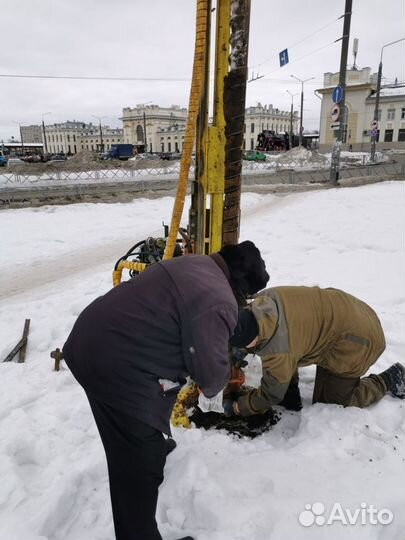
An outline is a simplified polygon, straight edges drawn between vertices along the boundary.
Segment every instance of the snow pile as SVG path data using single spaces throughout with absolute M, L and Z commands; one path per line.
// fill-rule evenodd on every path
M 367 165 L 372 163 L 376 163 L 389 162 L 391 157 L 381 152 L 375 152 L 375 162 L 372 161 L 370 152 L 357 152 L 341 151 L 340 157 L 342 166 L 351 166 L 355 165 L 358 166 Z M 324 154 L 324 155 L 330 163 L 331 157 L 331 153 Z
M 0 328 L 0 354 L 2 359 L 20 338 L 25 318 L 32 318 L 26 364 L 1 364 L 0 421 L 0 538 L 6 540 L 112 540 L 113 534 L 106 465 L 103 449 L 84 393 L 63 364 L 60 373 L 53 372 L 49 352 L 63 343 L 77 315 L 90 301 L 110 288 L 113 262 L 137 241 L 149 235 L 161 235 L 161 221 L 170 219 L 173 199 L 137 200 L 127 204 L 91 204 L 0 211 L 0 242 L 2 279 L 0 290 L 2 321 Z M 179 429 L 172 430 L 179 447 L 169 456 L 160 493 L 157 517 L 164 540 L 173 540 L 189 533 L 201 540 L 404 540 L 405 404 L 390 397 L 365 410 L 327 405 L 311 405 L 314 368 L 301 369 L 301 390 L 305 408 L 299 413 L 282 412 L 282 418 L 272 431 L 254 440 L 235 439 L 221 432 Z M 247 193 L 242 196 L 241 240 L 253 239 L 261 249 L 271 276 L 271 286 L 290 284 L 330 286 L 341 288 L 369 302 L 379 314 L 386 334 L 387 349 L 372 371 L 380 371 L 405 358 L 404 328 L 405 300 L 404 183 L 388 183 L 349 189 L 335 189 L 280 197 Z M 389 524 L 344 525 L 340 522 L 305 527 L 298 521 L 307 504 L 323 503 L 326 518 L 336 502 L 353 512 L 364 504 L 391 511 L 395 519 Z M 252 356 L 247 374 L 249 384 L 260 380 L 260 361 Z

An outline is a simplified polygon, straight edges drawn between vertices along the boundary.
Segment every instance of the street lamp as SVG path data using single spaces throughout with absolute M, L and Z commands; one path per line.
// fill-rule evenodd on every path
M 102 131 L 101 120 L 107 118 L 107 116 L 103 116 L 99 117 L 99 116 L 92 115 L 92 117 L 98 119 L 99 121 L 99 125 L 100 143 L 100 152 L 104 152 L 104 147 Z
M 405 37 L 390 43 L 386 44 L 381 48 L 380 61 L 379 65 L 377 82 L 376 97 L 374 113 L 373 122 L 375 134 L 372 136 L 371 155 L 371 159 L 374 163 L 375 157 L 376 143 L 378 135 L 378 112 L 380 95 L 382 75 L 382 64 L 383 50 L 387 47 L 405 40 Z
M 146 121 L 145 106 L 152 103 L 152 101 L 150 101 L 143 104 L 142 105 L 144 109 L 143 113 L 144 135 L 144 152 L 148 152 L 147 143 L 147 138 L 146 125 Z
M 300 123 L 299 142 L 299 146 L 303 145 L 302 144 L 303 124 L 303 111 L 304 91 L 304 83 L 314 79 L 316 77 L 312 77 L 305 80 L 302 80 L 297 77 L 293 75 L 291 75 L 291 77 L 297 80 L 301 83 L 301 102 L 300 119 Z
M 42 128 L 44 145 L 45 155 L 49 154 L 48 153 L 48 148 L 47 144 L 45 127 L 44 120 L 44 116 L 51 114 L 51 112 L 45 112 L 47 113 L 42 113 Z
M 291 97 L 291 101 L 290 120 L 290 125 L 289 144 L 289 149 L 292 149 L 293 145 L 293 98 L 298 95 L 298 93 L 294 94 L 293 94 L 288 90 L 286 90 L 287 92 Z

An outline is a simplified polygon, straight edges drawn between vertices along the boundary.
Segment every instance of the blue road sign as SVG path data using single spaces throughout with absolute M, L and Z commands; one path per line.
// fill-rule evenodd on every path
M 333 91 L 332 98 L 333 102 L 337 104 L 341 102 L 342 100 L 344 95 L 344 91 L 342 87 L 340 86 L 336 86 Z
M 288 49 L 282 50 L 279 54 L 280 67 L 284 66 L 285 65 L 289 62 L 288 53 Z

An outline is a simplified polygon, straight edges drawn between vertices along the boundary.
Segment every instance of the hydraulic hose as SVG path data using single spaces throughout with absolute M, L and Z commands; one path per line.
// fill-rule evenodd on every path
M 180 169 L 179 180 L 172 215 L 169 234 L 167 241 L 163 259 L 169 259 L 173 257 L 178 232 L 184 207 L 193 150 L 195 139 L 197 120 L 204 76 L 207 41 L 206 27 L 210 16 L 210 0 L 197 0 L 196 32 L 192 79 L 190 92 L 188 114 L 184 139 Z

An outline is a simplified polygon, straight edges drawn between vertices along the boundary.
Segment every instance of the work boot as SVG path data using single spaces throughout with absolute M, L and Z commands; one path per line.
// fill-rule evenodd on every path
M 173 438 L 169 437 L 166 440 L 166 456 L 168 455 L 176 448 L 177 444 L 175 440 Z M 178 540 L 182 540 L 184 539 L 180 539 Z
M 289 386 L 285 395 L 282 401 L 278 405 L 285 407 L 288 410 L 295 411 L 299 411 L 303 408 L 299 387 L 299 381 L 298 370 L 293 376 L 290 382 Z
M 383 380 L 388 390 L 393 396 L 401 399 L 405 399 L 405 367 L 399 363 L 395 363 L 390 367 L 379 375 Z

